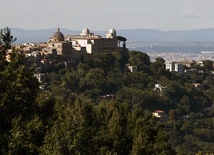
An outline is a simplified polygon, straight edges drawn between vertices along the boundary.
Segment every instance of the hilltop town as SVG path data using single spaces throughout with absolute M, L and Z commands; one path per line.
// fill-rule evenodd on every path
M 27 43 L 16 45 L 16 48 L 22 53 L 26 56 L 29 63 L 34 63 L 38 69 L 39 66 L 42 70 L 53 65 L 60 62 L 65 62 L 69 64 L 73 64 L 79 62 L 80 58 L 85 54 L 90 54 L 95 53 L 106 50 L 114 51 L 115 50 L 122 50 L 122 48 L 116 35 L 116 30 L 114 29 L 110 29 L 108 33 L 106 34 L 106 38 L 102 38 L 100 35 L 96 35 L 93 33 L 91 33 L 89 29 L 83 29 L 80 35 L 68 35 L 64 36 L 64 34 L 60 31 L 59 27 L 56 32 L 54 32 L 53 36 L 50 37 L 47 42 L 41 43 Z M 125 46 L 125 41 L 124 44 Z
M 50 68 L 57 64 L 62 63 L 69 67 L 77 65 L 80 61 L 83 56 L 87 54 L 92 55 L 90 54 L 98 53 L 104 51 L 120 51 L 127 52 L 128 50 L 126 47 L 126 39 L 123 41 L 124 37 L 118 36 L 115 29 L 111 29 L 106 33 L 106 37 L 104 38 L 91 32 L 88 28 L 83 29 L 79 35 L 74 35 L 68 34 L 64 35 L 60 30 L 59 27 L 48 40 L 47 38 L 47 42 L 39 43 L 27 43 L 15 45 L 17 49 L 26 56 L 28 65 L 35 65 L 35 71 L 34 75 L 43 86 L 42 89 L 46 83 L 46 71 Z M 191 55 L 191 53 L 180 53 L 178 52 L 173 54 L 168 52 L 163 53 L 152 52 L 148 50 L 151 61 L 155 61 L 156 58 L 159 57 L 165 58 L 165 62 L 166 70 L 178 72 L 180 75 L 192 72 L 192 70 L 190 69 L 192 65 L 196 63 L 203 67 L 204 60 L 208 60 L 212 53 L 203 53 L 203 58 L 202 56 L 197 59 L 197 53 Z M 132 72 L 137 71 L 137 66 L 133 66 L 127 63 L 126 68 Z M 198 72 L 202 73 L 204 70 L 194 70 L 194 72 Z M 154 43 L 148 46 L 155 46 L 159 45 Z M 149 43 L 145 43 L 145 47 Z
M 45 75 L 45 70 L 59 63 L 63 63 L 67 66 L 74 66 L 78 64 L 80 60 L 84 55 L 89 54 L 97 53 L 103 51 L 113 51 L 117 50 L 126 52 L 126 43 L 123 37 L 117 35 L 115 29 L 110 29 L 106 34 L 106 38 L 102 38 L 100 35 L 96 35 L 90 32 L 88 28 L 83 29 L 79 35 L 65 35 L 60 31 L 59 27 L 48 40 L 47 42 L 39 43 L 26 43 L 15 45 L 19 52 L 25 55 L 27 59 L 27 65 L 35 65 L 35 73 L 34 75 L 38 78 L 39 82 L 44 83 Z M 9 60 L 9 54 L 8 56 L 8 62 Z M 10 54 L 10 52 L 7 53 Z

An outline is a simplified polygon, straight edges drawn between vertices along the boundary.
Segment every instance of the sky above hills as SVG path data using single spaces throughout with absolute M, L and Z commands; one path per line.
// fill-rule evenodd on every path
M 214 28 L 214 0 L 104 0 L 75 0 L 77 1 L 69 0 L 0 0 L 1 7 L 0 12 L 0 29 L 7 26 L 11 28 L 20 28 L 32 30 L 55 28 L 59 27 L 74 30 L 81 30 L 88 27 L 91 30 L 109 30 L 110 28 L 121 29 L 133 29 L 137 28 L 165 30 L 189 30 L 205 28 Z

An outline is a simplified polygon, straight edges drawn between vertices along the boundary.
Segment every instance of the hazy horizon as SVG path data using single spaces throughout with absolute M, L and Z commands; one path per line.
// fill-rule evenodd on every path
M 61 29 L 59 30 L 66 29 L 64 30 L 78 31 L 80 32 L 84 29 L 75 29 L 69 28 L 59 27 L 60 26 L 56 27 L 44 28 L 33 29 L 23 28 L 13 27 L 3 26 L 5 27 L 0 27 L 1 28 L 3 28 L 7 27 L 11 29 L 17 29 L 29 31 L 34 31 L 47 30 L 51 30 L 53 29 L 55 33 L 55 29 L 56 30 L 59 28 Z M 168 31 L 192 31 L 197 30 L 210 29 L 214 29 L 214 27 L 209 27 L 211 28 L 199 28 L 195 29 L 179 30 L 165 30 L 150 28 L 128 28 L 120 29 L 116 29 L 117 31 L 120 30 L 120 31 L 123 30 L 139 30 L 137 29 L 142 30 L 154 30 L 167 32 Z M 89 29 L 91 32 L 96 31 L 106 32 L 112 28 L 108 28 L 110 29 L 98 29 L 100 30 L 93 29 Z
M 155 29 L 164 31 L 179 30 L 194 30 L 208 28 L 214 28 L 213 8 L 214 2 L 213 0 L 187 0 L 189 1 L 182 0 L 178 1 L 174 0 L 121 0 L 112 1 L 114 0 L 105 1 L 95 0 L 88 1 L 84 0 L 75 1 L 65 0 L 61 1 L 45 0 L 23 0 L 19 1 L 15 0 L 0 0 L 1 4 L 0 17 L 1 20 L 0 27 L 18 28 L 30 30 L 37 30 L 55 28 L 59 27 L 71 30 L 81 30 L 85 28 L 98 31 L 109 30 L 110 28 L 121 29 Z

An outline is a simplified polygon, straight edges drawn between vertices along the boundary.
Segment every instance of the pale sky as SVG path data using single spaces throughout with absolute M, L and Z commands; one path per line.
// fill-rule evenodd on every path
M 8 27 L 11 28 L 20 28 L 32 30 L 55 28 L 59 27 L 74 30 L 81 30 L 88 27 L 91 30 L 108 30 L 112 28 L 118 29 L 133 29 L 137 28 L 165 30 L 190 30 L 204 28 L 214 28 L 214 0 L 74 0 L 4 0 L 0 0 L 0 28 Z

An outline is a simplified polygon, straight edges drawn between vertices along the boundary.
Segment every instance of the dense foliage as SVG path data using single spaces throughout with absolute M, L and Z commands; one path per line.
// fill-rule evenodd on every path
M 6 51 L 11 48 L 14 39 L 10 34 L 10 30 L 7 28 L 1 31 L 0 44 L 1 60 L 0 65 L 0 76 L 1 84 L 0 95 L 1 99 L 0 104 L 0 154 L 102 154 L 134 155 L 149 154 L 161 154 L 166 155 L 179 154 L 214 153 L 214 111 L 212 107 L 214 96 L 214 87 L 213 76 L 210 72 L 212 69 L 212 61 L 206 61 L 203 67 L 194 64 L 193 68 L 203 70 L 203 73 L 193 73 L 185 76 L 181 76 L 176 73 L 165 70 L 165 60 L 161 58 L 156 58 L 156 61 L 152 62 L 147 54 L 137 51 L 129 51 L 128 54 L 124 51 L 105 51 L 91 55 L 87 55 L 83 56 L 81 62 L 71 69 L 61 63 L 46 70 L 47 76 L 48 88 L 40 91 L 38 81 L 33 77 L 33 69 L 29 66 L 25 66 L 25 57 L 12 47 L 11 62 L 5 61 Z M 168 115 L 167 119 L 163 120 L 152 117 L 152 112 L 159 109 L 165 111 Z M 168 87 L 163 93 L 158 93 L 154 91 L 154 86 L 157 83 Z M 128 63 L 133 66 L 137 66 L 138 72 L 130 72 L 125 65 Z M 192 83 L 201 82 L 202 88 L 196 88 Z

